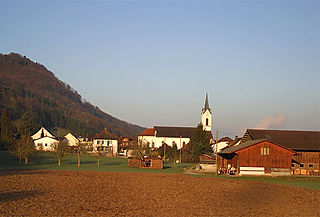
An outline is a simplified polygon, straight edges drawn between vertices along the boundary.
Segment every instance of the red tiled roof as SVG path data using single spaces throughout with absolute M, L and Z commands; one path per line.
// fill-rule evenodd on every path
M 139 136 L 154 136 L 155 134 L 155 129 L 153 128 L 148 128 L 144 130 Z

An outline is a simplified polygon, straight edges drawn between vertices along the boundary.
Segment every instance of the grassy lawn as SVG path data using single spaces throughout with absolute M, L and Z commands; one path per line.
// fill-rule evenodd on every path
M 232 176 L 222 175 L 216 176 L 213 174 L 206 174 L 204 175 L 196 175 L 194 176 L 209 177 L 214 177 L 227 179 L 242 180 L 260 181 L 273 183 L 276 184 L 280 184 L 284 185 L 293 186 L 311 189 L 320 190 L 320 177 L 304 176 Z
M 124 158 L 118 158 L 104 157 L 100 159 L 100 168 L 97 167 L 97 158 L 93 156 L 89 155 L 80 155 L 81 164 L 79 169 L 77 166 L 77 155 L 68 153 L 62 159 L 60 168 L 57 164 L 57 159 L 53 153 L 43 152 L 36 152 L 32 157 L 26 167 L 23 162 L 20 168 L 19 165 L 19 160 L 5 151 L 0 151 L 0 169 L 10 169 L 14 170 L 19 169 L 49 170 L 63 170 L 86 171 L 95 171 L 118 172 L 138 172 L 161 173 L 182 173 L 184 168 L 195 165 L 186 163 L 178 164 L 175 167 L 172 162 L 164 162 L 164 170 L 152 169 L 145 169 L 128 167 L 128 160 Z
M 174 166 L 172 162 L 164 162 L 164 170 L 150 169 L 145 169 L 128 167 L 128 161 L 124 158 L 115 158 L 105 157 L 100 159 L 100 167 L 96 167 L 97 160 L 94 156 L 88 155 L 81 155 L 81 165 L 79 169 L 77 166 L 77 156 L 74 154 L 66 154 L 62 160 L 60 168 L 57 164 L 57 159 L 53 153 L 41 152 L 36 152 L 32 157 L 28 165 L 19 167 L 19 160 L 5 151 L 0 151 L 0 169 L 6 169 L 15 170 L 19 169 L 46 170 L 62 170 L 85 171 L 95 171 L 118 172 L 136 172 L 159 173 L 183 173 L 183 169 L 186 168 L 195 166 L 195 164 L 184 163 Z M 221 178 L 241 180 L 250 180 L 268 182 L 279 184 L 320 190 L 320 177 L 292 176 L 279 177 L 261 176 L 224 176 L 226 175 L 216 176 L 213 174 L 206 174 L 202 175 L 196 175 L 194 176 L 202 177 Z

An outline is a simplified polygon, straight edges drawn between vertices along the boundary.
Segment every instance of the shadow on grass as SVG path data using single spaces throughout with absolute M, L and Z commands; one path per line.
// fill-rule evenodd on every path
M 33 190 L 34 191 L 26 191 L 8 192 L 0 192 L 0 202 L 4 202 L 15 201 L 21 200 L 25 198 L 35 196 L 41 194 L 42 194 L 42 192 Z

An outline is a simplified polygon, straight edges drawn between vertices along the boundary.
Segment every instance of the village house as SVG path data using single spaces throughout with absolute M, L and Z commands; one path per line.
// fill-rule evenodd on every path
M 118 155 L 122 156 L 126 156 L 128 155 L 128 151 L 131 145 L 132 146 L 134 143 L 134 139 L 135 141 L 134 137 L 123 137 L 118 139 L 118 147 L 119 145 L 118 151 Z
M 230 138 L 228 137 L 224 137 L 220 139 L 214 144 L 213 145 L 213 151 L 216 152 L 216 151 L 218 152 L 222 151 L 220 150 L 228 146 L 230 142 L 234 141 Z
M 68 134 L 64 136 L 66 138 L 68 142 L 68 146 L 71 147 L 77 147 L 79 143 L 79 139 L 71 133 L 68 133 Z
M 185 144 L 189 143 L 192 136 L 196 128 L 194 127 L 178 127 L 172 126 L 174 127 L 164 126 L 156 126 L 153 128 L 148 128 L 141 133 L 138 137 L 138 142 L 141 144 L 149 145 L 149 147 L 154 148 L 158 148 L 165 144 L 172 147 L 175 143 L 178 149 L 182 148 Z M 208 134 L 211 139 L 210 143 L 213 143 L 213 139 L 211 131 L 212 127 L 212 112 L 209 106 L 208 96 L 206 93 L 205 105 L 201 112 L 201 121 L 204 129 Z
M 97 153 L 98 151 L 99 150 L 107 154 L 107 155 L 111 155 L 113 156 L 117 155 L 118 151 L 118 140 L 117 136 L 112 134 L 105 128 L 105 129 L 96 135 L 93 140 L 92 147 L 92 153 Z
M 55 137 L 47 130 L 43 127 L 41 127 L 36 133 L 31 136 L 33 140 L 35 145 L 35 149 L 38 150 L 49 151 L 53 151 L 53 145 L 59 142 L 56 137 Z

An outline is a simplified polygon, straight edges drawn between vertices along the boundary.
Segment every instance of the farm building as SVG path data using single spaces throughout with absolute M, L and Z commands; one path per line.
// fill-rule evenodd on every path
M 235 146 L 228 147 L 220 151 L 219 156 L 223 158 L 223 159 L 218 166 L 220 168 L 235 168 L 237 173 L 241 175 L 263 175 L 267 174 L 276 175 L 290 175 L 291 169 L 291 164 L 292 158 L 296 153 L 296 152 L 271 141 L 266 139 L 262 139 L 260 140 L 253 140 L 245 142 Z
M 198 167 L 200 171 L 207 172 L 212 172 L 216 171 L 216 162 L 214 157 L 206 154 L 201 154 L 199 157 L 199 162 Z
M 144 157 L 143 159 L 135 158 L 128 158 L 128 166 L 131 167 L 147 168 L 152 169 L 163 169 L 163 161 L 161 157 Z
M 319 175 L 320 165 L 320 131 L 305 131 L 283 130 L 266 130 L 252 129 L 248 129 L 244 135 L 241 141 L 242 142 L 253 140 L 263 139 L 267 139 L 283 146 L 296 152 L 298 154 L 293 156 L 292 161 L 291 168 L 294 174 L 310 175 L 314 174 Z

